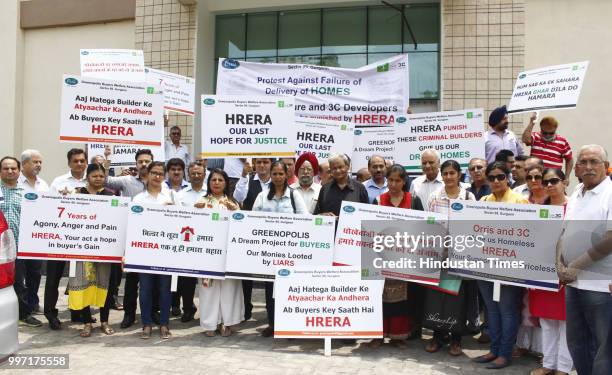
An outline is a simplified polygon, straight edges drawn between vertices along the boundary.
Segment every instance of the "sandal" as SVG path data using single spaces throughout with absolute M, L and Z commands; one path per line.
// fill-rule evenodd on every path
M 80 333 L 80 337 L 86 338 L 91 336 L 92 327 L 92 323 L 85 323 L 83 328 Z
M 171 335 L 170 331 L 168 326 L 165 325 L 161 325 L 163 326 L 160 326 L 160 336 L 162 340 L 165 340 L 170 339 Z
M 429 353 L 434 353 L 440 350 L 441 346 L 436 339 L 431 339 L 428 343 L 424 350 L 428 352 Z
M 212 330 L 207 330 L 209 331 L 205 331 L 204 334 L 208 337 L 215 337 L 216 335 L 216 331 Z
M 223 326 L 220 332 L 222 337 L 227 337 L 231 336 L 233 332 L 231 328 L 228 326 Z
M 551 375 L 555 374 L 555 370 L 549 369 L 542 367 L 543 368 L 538 368 L 531 371 L 530 374 L 531 375 Z
M 152 331 L 152 327 L 147 325 L 143 327 L 141 335 L 141 339 L 150 339 L 151 337 Z
M 114 329 L 113 328 L 109 326 L 108 322 L 102 322 L 100 328 L 103 333 L 107 335 L 111 335 L 115 333 Z
M 461 344 L 457 342 L 451 342 L 450 346 L 449 353 L 451 356 L 459 356 L 463 354 Z

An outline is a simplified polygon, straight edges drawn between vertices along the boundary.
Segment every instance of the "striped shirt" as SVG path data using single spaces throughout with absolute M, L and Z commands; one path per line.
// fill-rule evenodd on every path
M 8 223 L 10 229 L 13 233 L 16 245 L 18 245 L 19 235 L 19 227 L 21 211 L 21 202 L 24 189 L 18 185 L 16 188 L 11 188 L 6 186 L 0 182 L 0 189 L 4 198 L 3 200 L 0 200 L 0 209 L 3 213 Z
M 563 165 L 563 160 L 570 160 L 572 157 L 572 151 L 567 139 L 555 133 L 554 141 L 544 141 L 540 132 L 532 132 L 531 156 L 539 157 L 543 162 L 545 168 L 551 168 L 562 169 Z
M 426 206 L 426 210 L 431 212 L 435 212 L 448 215 L 450 208 L 450 198 L 448 196 L 444 187 L 432 193 Z M 458 197 L 452 199 L 465 200 L 470 200 L 475 201 L 476 199 L 473 193 L 470 192 L 464 188 L 460 186 L 460 191 Z

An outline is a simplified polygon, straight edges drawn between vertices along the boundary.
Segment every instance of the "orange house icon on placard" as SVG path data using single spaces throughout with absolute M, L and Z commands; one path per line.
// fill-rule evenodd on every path
M 183 241 L 188 242 L 192 241 L 191 240 L 191 236 L 195 234 L 194 229 L 190 227 L 187 226 L 182 228 L 180 233 L 183 235 Z

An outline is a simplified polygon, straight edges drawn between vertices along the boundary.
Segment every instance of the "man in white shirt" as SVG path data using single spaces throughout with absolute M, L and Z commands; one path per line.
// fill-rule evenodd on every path
M 51 184 L 49 191 L 53 193 L 66 194 L 70 194 L 74 193 L 76 189 L 86 186 L 86 180 L 85 173 L 87 166 L 87 155 L 83 149 L 73 148 L 67 152 L 68 165 L 71 171 L 66 174 L 55 178 Z M 59 296 L 58 291 L 59 285 L 66 263 L 65 261 L 51 260 L 47 260 L 47 273 L 45 282 L 44 301 L 44 313 L 49 322 L 50 329 L 57 330 L 61 328 L 61 323 L 58 318 L 58 311 L 56 308 L 57 301 Z
M 33 192 L 47 192 L 49 188 L 48 184 L 43 179 L 39 177 L 42 167 L 42 157 L 39 151 L 29 149 L 22 152 L 21 157 L 21 174 L 18 181 L 19 186 L 24 189 L 24 193 Z
M 314 182 L 314 176 L 318 174 L 318 161 L 315 154 L 311 153 L 303 153 L 297 160 L 295 164 L 295 169 L 297 170 L 298 182 L 295 183 L 289 186 L 297 191 L 299 191 L 301 195 L 309 213 L 313 213 L 317 203 L 321 185 Z
M 428 149 L 423 151 L 421 155 L 421 162 L 423 175 L 418 177 L 412 182 L 410 190 L 411 195 L 420 197 L 421 202 L 428 202 L 431 194 L 437 190 L 444 186 L 444 185 L 440 172 L 440 158 L 438 152 L 432 149 Z
M 191 157 L 187 146 L 180 143 L 181 135 L 181 129 L 177 126 L 172 126 L 169 132 L 171 142 L 165 142 L 165 161 L 168 161 L 173 158 L 177 158 L 182 159 L 185 165 L 191 164 Z
M 29 149 L 22 152 L 20 157 L 21 161 L 21 173 L 18 179 L 18 186 L 22 188 L 24 193 L 43 193 L 49 191 L 49 186 L 43 179 L 39 177 L 42 167 L 42 156 L 39 151 Z M 41 277 L 42 260 L 28 259 L 26 263 L 27 272 L 25 282 L 27 289 L 27 302 L 34 313 L 40 311 L 40 307 L 38 293 Z
M 178 193 L 178 200 L 182 206 L 193 208 L 195 203 L 202 197 L 206 195 L 207 188 L 203 181 L 207 170 L 200 164 L 193 163 L 188 166 L 188 174 L 191 184 Z M 176 296 L 173 295 L 173 306 L 179 306 L 181 297 L 183 302 L 183 313 L 181 318 L 181 322 L 186 323 L 193 320 L 195 313 L 197 309 L 193 301 L 197 282 L 197 278 L 179 276 Z
M 370 178 L 363 183 L 367 190 L 368 194 L 369 203 L 371 203 L 380 195 L 388 191 L 386 175 L 386 163 L 384 157 L 378 155 L 374 155 L 369 158 L 368 163 L 368 170 L 371 176 Z
M 565 227 L 557 246 L 557 270 L 560 283 L 566 284 L 567 344 L 576 369 L 579 374 L 611 374 L 612 370 L 609 336 L 612 326 L 612 296 L 609 292 L 609 286 L 612 279 L 612 183 L 606 174 L 609 164 L 605 149 L 598 145 L 585 145 L 580 150 L 577 163 L 582 171 L 582 182 L 570 198 L 566 208 Z
M 67 153 L 68 164 L 70 171 L 63 175 L 56 177 L 52 182 L 50 186 L 49 191 L 53 193 L 67 194 L 71 194 L 79 188 L 84 187 L 87 185 L 85 174 L 87 166 L 87 155 L 83 149 L 73 148 Z

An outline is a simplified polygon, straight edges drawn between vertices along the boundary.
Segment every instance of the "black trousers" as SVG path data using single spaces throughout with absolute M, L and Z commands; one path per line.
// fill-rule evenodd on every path
M 272 282 L 265 282 L 265 291 L 266 309 L 268 320 L 268 322 L 269 326 L 274 327 L 274 307 L 275 309 L 274 302 L 273 293 L 274 283 Z
M 27 300 L 28 304 L 32 310 L 39 306 L 39 301 L 38 292 L 40 284 L 41 278 L 41 270 L 43 262 L 42 260 L 28 259 L 25 260 L 26 266 L 25 283 L 27 290 Z
M 252 316 L 253 305 L 251 299 L 252 301 L 252 297 L 253 281 L 251 280 L 242 280 L 242 286 L 244 301 L 245 311 L 245 315 L 244 319 L 249 320 Z
M 13 286 L 18 299 L 19 311 L 19 320 L 24 319 L 32 313 L 32 310 L 28 302 L 28 289 L 26 285 L 27 263 L 27 259 L 17 259 L 15 263 L 15 278 Z
M 113 296 L 108 292 L 107 295 L 104 306 L 100 308 L 100 322 L 108 322 L 110 309 L 111 304 L 113 300 Z M 93 323 L 90 305 L 80 310 L 83 323 Z
M 56 307 L 59 295 L 58 289 L 67 261 L 48 260 L 47 263 L 44 296 L 44 314 L 47 319 L 57 318 L 58 314 L 58 311 Z
M 138 295 L 139 273 L 135 272 L 127 272 L 125 279 L 125 284 L 123 304 L 124 312 L 124 317 L 130 317 L 134 319 L 136 314 L 136 310 L 138 306 Z M 159 302 L 158 293 L 156 287 L 153 290 L 153 311 L 159 311 Z
M 197 278 L 179 276 L 177 284 L 177 292 L 172 292 L 172 307 L 180 307 L 180 303 L 181 297 L 183 304 L 183 312 L 195 312 L 196 308 L 193 301 L 195 293 L 195 289 L 197 284 Z
M 115 299 L 118 295 L 118 290 L 121 282 L 122 276 L 121 264 L 117 263 L 113 263 L 111 266 L 111 271 L 109 287 L 108 293 Z

